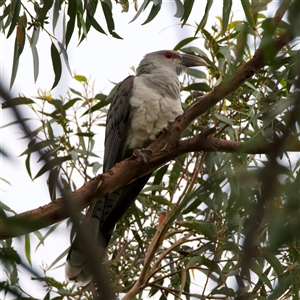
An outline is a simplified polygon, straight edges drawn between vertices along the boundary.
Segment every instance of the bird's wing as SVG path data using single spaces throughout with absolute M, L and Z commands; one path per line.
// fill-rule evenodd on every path
M 124 143 L 129 124 L 130 112 L 130 105 L 129 100 L 132 95 L 132 89 L 135 76 L 129 76 L 120 84 L 114 96 L 110 107 L 108 112 L 106 125 L 105 142 L 105 146 L 103 168 L 104 172 L 106 172 L 111 168 L 119 161 L 125 158 L 124 156 L 125 154 Z
M 129 119 L 130 109 L 129 98 L 130 100 L 134 76 L 129 76 L 120 84 L 114 96 L 108 112 L 107 118 L 105 140 L 105 148 L 103 168 L 105 172 L 114 166 L 116 162 L 122 160 L 124 153 L 123 148 Z M 119 200 L 119 193 L 118 191 L 106 197 L 104 197 L 97 202 L 90 206 L 85 219 L 86 230 L 89 230 L 96 239 L 100 238 L 105 247 L 109 243 L 111 231 L 116 223 L 122 215 L 128 204 L 120 209 L 113 210 L 114 206 Z M 90 281 L 91 277 L 87 266 L 88 258 L 85 250 L 85 246 L 76 235 L 67 257 L 67 261 L 65 266 L 66 276 L 69 280 L 77 282 L 84 285 Z M 104 230 L 102 228 L 103 222 L 109 219 L 108 224 Z M 117 211 L 116 215 L 113 211 Z

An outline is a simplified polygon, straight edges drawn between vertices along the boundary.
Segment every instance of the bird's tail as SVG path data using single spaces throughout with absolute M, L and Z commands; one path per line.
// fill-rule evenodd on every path
M 86 232 L 89 237 L 92 236 L 93 250 L 96 249 L 101 252 L 99 256 L 102 261 L 113 230 L 118 221 L 136 198 L 152 174 L 147 174 L 124 187 L 103 198 L 90 207 L 84 221 L 83 234 Z M 93 262 L 89 258 L 87 246 L 80 238 L 80 236 L 76 236 L 71 246 L 65 266 L 66 280 L 75 282 L 83 286 L 89 283 L 92 278 L 90 270 L 93 269 L 90 267 Z
M 90 282 L 92 278 L 89 265 L 89 252 L 87 246 L 77 234 L 73 241 L 68 254 L 65 265 L 65 269 L 66 279 L 69 281 L 73 281 L 79 285 L 84 286 Z M 104 239 L 99 231 L 101 228 L 101 223 L 103 208 L 104 203 L 105 205 L 106 199 L 104 198 L 90 206 L 85 219 L 81 234 L 87 234 L 87 237 L 94 239 L 90 242 L 95 246 L 95 249 L 99 249 L 101 254 L 100 259 L 102 260 L 109 240 Z

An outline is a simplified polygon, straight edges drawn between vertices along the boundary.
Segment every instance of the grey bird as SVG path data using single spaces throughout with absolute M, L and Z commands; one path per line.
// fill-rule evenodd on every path
M 119 162 L 131 156 L 134 150 L 146 147 L 183 112 L 180 99 L 180 83 L 178 77 L 186 67 L 205 66 L 206 62 L 198 57 L 169 50 L 162 50 L 146 54 L 136 70 L 136 76 L 129 76 L 120 84 L 114 96 L 108 112 L 106 126 L 103 171 L 106 172 Z M 107 247 L 113 230 L 118 221 L 133 202 L 149 179 L 152 174 L 147 174 L 124 187 L 103 198 L 89 208 L 87 215 L 89 227 L 96 239 L 102 239 L 102 243 Z M 89 271 L 88 264 L 88 258 L 79 237 L 75 237 L 70 249 L 65 266 L 66 278 L 84 286 L 92 280 L 92 276 Z

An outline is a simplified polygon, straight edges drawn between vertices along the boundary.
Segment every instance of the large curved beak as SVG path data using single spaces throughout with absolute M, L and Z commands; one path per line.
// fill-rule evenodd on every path
M 204 60 L 196 56 L 187 54 L 180 54 L 181 60 L 181 64 L 187 67 L 204 66 L 208 65 L 207 64 Z

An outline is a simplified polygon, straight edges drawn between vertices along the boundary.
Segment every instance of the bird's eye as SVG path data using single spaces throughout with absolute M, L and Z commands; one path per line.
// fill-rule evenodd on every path
M 169 59 L 173 57 L 173 56 L 172 52 L 168 51 L 166 51 L 164 55 L 167 59 Z

